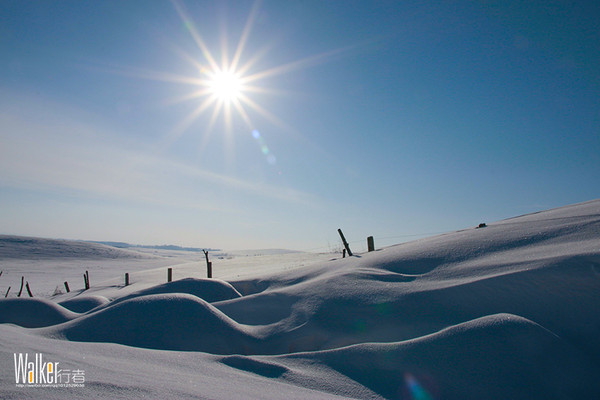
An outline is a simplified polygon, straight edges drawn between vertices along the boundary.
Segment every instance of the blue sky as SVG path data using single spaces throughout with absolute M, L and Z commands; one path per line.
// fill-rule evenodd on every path
M 418 237 L 600 197 L 600 32 L 597 26 L 600 7 L 593 2 L 572 5 L 565 2 L 277 1 L 108 1 L 88 2 L 68 1 L 3 1 L 0 7 L 0 52 L 0 219 L 1 233 L 49 237 L 220 248 L 287 248 L 319 251 L 338 246 L 337 228 L 341 228 L 359 252 L 366 246 L 365 238 L 373 234 L 377 245 L 389 245 Z M 227 115 L 213 104 L 198 112 L 206 97 L 193 95 L 212 66 L 201 46 L 219 65 L 224 58 L 231 63 L 240 47 L 238 69 L 247 66 L 242 75 L 256 77 L 243 94 L 247 101 Z

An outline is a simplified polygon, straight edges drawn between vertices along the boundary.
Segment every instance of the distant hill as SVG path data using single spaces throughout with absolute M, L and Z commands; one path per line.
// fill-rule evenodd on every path
M 160 250 L 187 251 L 198 252 L 203 250 L 214 251 L 220 251 L 220 249 L 205 248 L 185 247 L 178 246 L 174 245 L 145 245 L 131 244 L 123 242 L 99 241 L 92 241 L 89 243 L 95 243 L 107 245 L 113 247 L 124 249 L 133 248 L 153 249 Z
M 303 253 L 300 251 L 285 249 L 249 249 L 247 250 L 239 250 L 227 251 L 226 254 L 230 256 L 234 256 L 238 257 L 245 256 L 261 256 L 276 255 L 280 255 L 294 253 Z
M 7 235 L 0 235 L 0 259 L 57 259 L 66 258 L 89 259 L 110 259 L 133 258 L 137 259 L 146 258 L 155 258 L 155 256 L 144 254 L 134 251 L 98 243 L 70 240 L 38 238 Z

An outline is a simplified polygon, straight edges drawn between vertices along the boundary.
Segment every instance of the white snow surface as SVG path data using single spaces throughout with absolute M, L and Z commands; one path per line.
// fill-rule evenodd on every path
M 338 255 L 276 252 L 258 256 L 220 254 L 212 259 L 215 279 L 207 279 L 203 254 L 188 255 L 163 253 L 90 260 L 79 242 L 62 242 L 62 252 L 70 257 L 46 257 L 38 252 L 30 258 L 15 246 L 1 262 L 0 290 L 2 297 L 10 285 L 9 297 L 0 299 L 0 397 L 8 399 L 120 398 L 285 399 L 359 398 L 364 399 L 600 399 L 600 199 L 403 244 L 345 258 Z M 15 384 L 14 353 L 43 353 L 44 357 L 85 371 L 85 387 L 20 387 Z M 33 288 L 35 297 L 15 297 L 23 275 Z M 69 277 L 80 277 L 69 294 L 51 290 Z M 83 291 L 83 269 L 89 269 L 92 288 Z M 166 283 L 166 267 L 173 268 L 174 281 Z M 124 287 L 124 272 L 130 272 L 131 285 Z

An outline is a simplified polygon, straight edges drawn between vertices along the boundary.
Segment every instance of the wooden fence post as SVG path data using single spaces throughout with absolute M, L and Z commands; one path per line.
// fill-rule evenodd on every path
M 5 295 L 5 299 L 7 297 L 10 291 L 11 287 L 9 286 L 7 291 Z
M 22 292 L 24 284 L 24 276 L 22 276 L 22 278 L 20 290 L 18 294 L 18 297 L 21 297 Z
M 209 261 L 208 252 L 207 250 L 203 250 L 204 255 L 205 255 L 207 267 L 207 276 L 208 278 L 212 278 L 212 263 L 213 262 Z
M 168 268 L 167 278 L 167 282 L 171 282 L 172 280 L 172 268 Z
M 129 284 L 129 273 L 125 273 L 125 286 L 128 286 Z
M 373 236 L 369 236 L 367 239 L 367 242 L 368 252 L 371 252 L 375 250 L 374 241 L 374 240 Z
M 29 295 L 29 297 L 33 297 L 32 293 L 30 289 L 29 283 L 27 281 L 26 284 L 26 288 Z
M 68 293 L 70 292 L 70 289 L 67 281 L 65 281 L 64 284 L 67 294 Z
M 342 229 L 338 229 L 338 232 L 341 238 L 345 248 L 349 256 L 351 256 L 353 255 L 350 249 L 349 245 L 344 236 L 341 230 Z
M 90 287 L 89 275 L 89 271 L 85 270 L 87 271 L 82 275 L 84 276 L 84 280 L 85 290 L 88 290 Z

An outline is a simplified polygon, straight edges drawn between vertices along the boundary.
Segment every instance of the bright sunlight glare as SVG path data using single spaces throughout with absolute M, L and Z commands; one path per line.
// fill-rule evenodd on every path
M 202 114 L 212 109 L 204 134 L 203 143 L 207 143 L 219 115 L 223 116 L 225 138 L 231 139 L 234 114 L 244 121 L 248 129 L 252 130 L 256 128 L 250 117 L 249 111 L 254 112 L 284 130 L 291 129 L 278 117 L 252 99 L 252 94 L 275 94 L 282 93 L 263 86 L 258 82 L 268 78 L 317 64 L 347 49 L 339 49 L 311 56 L 285 64 L 257 71 L 250 71 L 266 53 L 266 48 L 256 53 L 246 62 L 242 64 L 243 54 L 261 2 L 255 2 L 251 10 L 232 58 L 227 58 L 227 46 L 222 38 L 221 59 L 219 63 L 201 36 L 183 4 L 177 0 L 171 0 L 184 26 L 201 52 L 201 59 L 175 47 L 175 51 L 187 61 L 194 65 L 200 74 L 196 76 L 186 76 L 158 73 L 147 74 L 146 78 L 188 84 L 194 91 L 172 100 L 174 102 L 199 101 L 198 106 L 180 121 L 168 134 L 166 139 L 170 142 L 175 140 L 190 128 Z
M 238 74 L 233 71 L 219 70 L 211 74 L 209 85 L 209 88 L 213 95 L 223 102 L 231 102 L 237 100 L 240 96 L 242 94 L 243 88 L 242 82 Z

